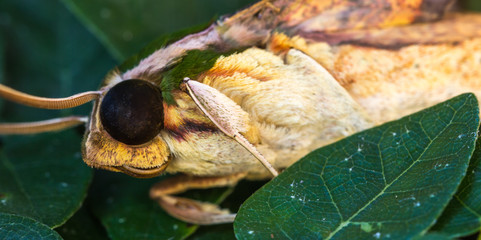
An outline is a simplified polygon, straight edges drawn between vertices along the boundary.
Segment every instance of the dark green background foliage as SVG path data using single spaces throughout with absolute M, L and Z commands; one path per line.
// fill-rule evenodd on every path
M 411 118 L 428 132 L 442 136 L 430 142 L 415 130 L 403 139 L 396 139 L 386 133 L 403 124 L 405 120 L 365 132 L 312 153 L 261 190 L 246 202 L 235 225 L 237 237 L 275 237 L 326 236 L 336 231 L 333 238 L 351 234 L 371 237 L 384 236 L 396 227 L 403 226 L 407 233 L 420 239 L 449 238 L 471 234 L 477 230 L 481 214 L 480 187 L 481 177 L 480 154 L 477 150 L 468 166 L 469 156 L 475 141 L 477 124 L 475 118 L 477 109 L 472 96 L 466 95 L 436 109 L 425 111 Z M 67 131 L 29 136 L 0 136 L 0 239 L 204 239 L 234 239 L 232 224 L 198 228 L 170 217 L 148 198 L 148 188 L 160 179 L 135 179 L 121 174 L 89 169 L 82 161 L 80 155 L 80 140 L 84 129 L 78 128 Z M 157 39 L 156 45 L 166 40 L 158 37 L 189 27 L 205 24 L 223 14 L 231 13 L 255 1 L 251 0 L 185 0 L 165 1 L 143 0 L 0 0 L 0 82 L 16 89 L 36 95 L 48 97 L 61 97 L 97 88 L 106 73 L 136 53 L 145 54 L 140 50 L 148 43 Z M 32 121 L 72 115 L 88 115 L 91 104 L 72 109 L 57 111 L 35 109 L 0 101 L 0 122 Z M 407 163 L 387 164 L 384 180 L 378 171 L 379 157 L 376 146 L 389 158 L 391 153 L 388 146 L 393 147 L 399 140 L 408 150 L 395 152 L 401 154 L 423 152 L 412 166 Z M 223 204 L 236 212 L 244 200 L 263 183 L 241 182 Z M 233 189 L 220 189 L 202 191 L 191 191 L 189 197 L 218 202 L 225 198 Z M 357 150 L 360 136 L 370 140 L 363 147 L 362 154 L 353 155 L 359 165 L 337 164 L 335 158 Z M 418 118 L 435 119 L 453 118 L 467 123 L 442 125 L 451 132 L 440 132 Z M 396 187 L 403 190 L 402 197 L 407 199 L 402 208 L 389 208 L 387 190 Z M 467 0 L 461 3 L 465 9 L 481 10 L 481 1 Z M 417 206 L 424 212 L 414 225 L 406 221 L 416 210 Z M 430 177 L 431 181 L 412 181 L 411 176 Z M 343 195 L 356 196 L 359 201 L 352 205 Z M 434 160 L 421 167 L 423 157 L 431 156 Z M 415 189 L 428 189 L 437 196 L 436 201 L 430 201 L 430 192 Z M 274 206 L 280 205 L 270 212 L 263 206 L 268 202 Z M 395 219 L 396 224 L 387 224 L 379 217 Z M 389 209 L 389 216 L 378 215 L 379 209 Z M 442 107 L 452 106 L 454 114 L 450 115 Z M 324 190 L 339 184 L 330 195 Z M 323 163 L 328 171 L 318 172 Z M 341 206 L 339 211 L 332 209 L 333 205 Z M 329 152 L 337 152 L 338 156 L 330 156 Z M 445 148 L 433 147 L 440 145 L 452 146 Z M 452 139 L 456 144 L 445 144 Z M 459 189 L 451 199 L 459 183 Z

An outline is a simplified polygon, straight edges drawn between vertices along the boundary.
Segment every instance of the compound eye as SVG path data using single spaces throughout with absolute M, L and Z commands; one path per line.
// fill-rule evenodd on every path
M 133 79 L 120 82 L 109 90 L 102 100 L 100 108 L 100 119 L 105 130 L 115 139 L 120 142 L 130 145 L 139 145 L 148 142 L 158 135 L 163 127 L 163 111 L 162 94 L 160 89 L 151 83 L 143 80 Z

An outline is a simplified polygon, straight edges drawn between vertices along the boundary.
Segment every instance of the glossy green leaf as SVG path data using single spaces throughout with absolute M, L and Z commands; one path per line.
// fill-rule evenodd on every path
M 145 179 L 137 179 L 118 173 L 110 173 L 102 171 L 96 175 L 91 191 L 89 202 L 92 207 L 95 214 L 101 221 L 105 227 L 111 239 L 115 240 L 126 239 L 136 239 L 140 240 L 155 239 L 184 239 L 196 230 L 197 226 L 186 223 L 171 217 L 160 208 L 157 203 L 150 199 L 148 194 L 151 186 L 163 178 Z M 192 191 L 187 197 L 204 201 L 216 202 L 224 198 L 230 192 L 223 189 L 213 189 L 206 191 Z
M 113 0 L 100 1 L 90 0 L 77 1 L 69 0 L 62 0 L 85 24 L 89 29 L 97 35 L 115 57 L 121 62 L 131 55 L 135 54 L 148 43 L 163 34 L 177 31 L 180 29 L 189 27 L 212 20 L 214 16 L 235 12 L 250 3 L 257 2 L 254 0 L 235 0 L 229 1 L 207 0 L 202 1 L 188 0 L 167 1 L 145 0 L 125 0 L 121 1 Z
M 41 223 L 27 217 L 19 216 L 11 214 L 0 213 L 0 235 L 1 239 L 8 240 L 58 240 L 62 239 L 56 232 L 52 230 L 47 226 Z
M 80 206 L 85 197 L 93 172 L 82 161 L 79 147 L 80 137 L 75 131 L 69 131 L 61 134 L 45 134 L 28 137 L 12 137 L 4 138 L 5 143 L 0 156 L 0 193 L 1 199 L 0 212 L 11 213 L 30 217 L 52 227 L 59 226 L 69 218 Z
M 465 236 L 478 231 L 481 227 L 481 140 L 478 140 L 475 151 L 471 160 L 467 173 L 455 195 L 437 222 L 430 230 L 431 232 L 440 233 L 448 236 L 455 237 Z
M 357 134 L 311 153 L 292 166 L 249 198 L 241 208 L 234 224 L 236 236 L 241 239 L 296 238 L 301 236 L 305 239 L 366 239 L 381 238 L 408 239 L 419 235 L 425 231 L 433 224 L 453 195 L 465 174 L 471 156 L 474 150 L 479 121 L 478 102 L 472 94 L 465 94 L 420 112 Z

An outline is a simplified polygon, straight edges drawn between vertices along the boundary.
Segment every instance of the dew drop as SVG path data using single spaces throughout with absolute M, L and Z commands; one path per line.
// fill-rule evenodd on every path
M 381 233 L 379 232 L 378 232 L 373 235 L 376 239 L 379 239 L 381 237 Z
M 361 230 L 368 233 L 372 231 L 373 229 L 373 228 L 371 224 L 366 222 L 362 222 L 360 226 Z

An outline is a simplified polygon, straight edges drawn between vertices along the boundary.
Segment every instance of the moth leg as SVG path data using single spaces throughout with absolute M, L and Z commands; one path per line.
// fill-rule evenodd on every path
M 178 194 L 186 191 L 190 189 L 205 189 L 215 187 L 235 186 L 238 181 L 246 176 L 246 173 L 239 173 L 239 174 L 217 177 L 200 177 L 184 175 L 176 176 L 160 182 L 154 185 L 150 191 L 150 197 L 154 200 L 156 200 L 163 209 L 172 216 L 181 220 L 194 224 L 205 225 L 225 223 L 229 223 L 233 222 L 236 214 L 231 213 L 226 209 L 220 209 L 218 205 L 175 196 L 172 194 Z

